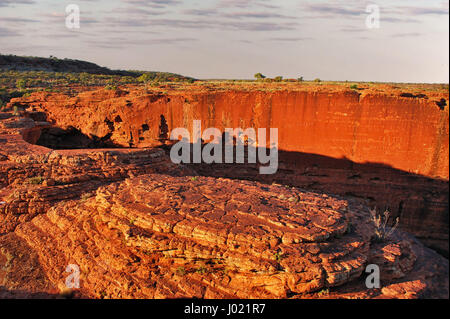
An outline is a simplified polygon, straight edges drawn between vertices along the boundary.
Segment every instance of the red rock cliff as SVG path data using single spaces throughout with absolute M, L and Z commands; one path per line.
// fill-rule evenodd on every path
M 325 87 L 317 90 L 280 89 L 270 90 L 200 89 L 147 92 L 138 89 L 110 91 L 105 90 L 84 92 L 72 98 L 61 94 L 37 93 L 28 98 L 12 101 L 44 111 L 52 122 L 62 128 L 75 127 L 87 136 L 109 141 L 117 146 L 149 147 L 161 145 L 161 136 L 178 127 L 187 127 L 192 134 L 193 120 L 201 120 L 202 128 L 215 127 L 222 131 L 226 128 L 279 128 L 280 166 L 278 173 L 273 176 L 260 176 L 255 170 L 244 165 L 221 168 L 217 166 L 195 167 L 202 175 L 252 179 L 271 183 L 275 181 L 318 191 L 367 199 L 370 205 L 388 209 L 401 220 L 402 227 L 413 233 L 431 247 L 448 255 L 448 227 L 449 125 L 448 94 L 427 92 L 429 96 L 424 98 L 404 97 L 395 94 L 370 90 L 362 94 L 352 90 L 333 90 Z
M 18 107 L 30 108 L 26 111 L 0 113 L 0 298 L 41 297 L 56 298 L 69 293 L 76 297 L 111 298 L 448 298 L 448 260 L 440 256 L 400 229 L 388 238 L 378 238 L 367 206 L 389 207 L 393 217 L 400 217 L 402 229 L 412 233 L 429 246 L 448 254 L 448 178 L 432 178 L 439 171 L 448 132 L 448 110 L 432 96 L 428 100 L 369 94 L 362 97 L 352 92 L 278 90 L 264 93 L 254 89 L 250 91 L 177 91 L 143 94 L 137 90 L 85 92 L 73 98 L 59 94 L 40 93 L 11 103 Z M 181 126 L 190 128 L 194 119 L 201 119 L 203 127 L 278 127 L 280 131 L 280 166 L 276 175 L 259 175 L 258 164 L 177 165 L 171 162 L 166 147 L 147 149 L 100 149 L 108 146 L 153 146 L 162 144 L 170 129 Z M 399 149 L 402 154 L 421 154 L 400 135 L 401 127 L 410 128 L 410 135 L 421 140 L 423 154 L 425 145 L 433 144 L 430 171 L 427 176 L 395 168 L 406 164 L 398 159 L 409 157 L 388 152 L 390 147 Z M 367 289 L 362 275 L 366 264 L 378 264 L 382 273 L 382 288 L 377 290 Z M 75 264 L 81 271 L 79 291 L 67 291 L 65 268 Z M 412 119 L 423 107 L 426 126 Z M 78 150 L 55 150 L 51 148 L 83 148 Z M 385 105 L 397 101 L 393 111 Z M 369 161 L 385 165 L 364 164 Z
M 442 110 L 433 100 L 410 98 L 371 93 L 363 96 L 353 91 L 336 92 L 332 93 L 322 92 L 278 91 L 273 92 L 213 91 L 214 92 L 152 94 L 138 96 L 136 92 L 88 92 L 71 99 L 60 96 L 35 96 L 34 105 L 41 105 L 59 127 L 74 126 L 86 134 L 101 137 L 111 135 L 110 140 L 118 145 L 127 147 L 131 144 L 138 147 L 158 144 L 160 136 L 161 114 L 167 123 L 169 131 L 177 127 L 186 127 L 192 131 L 192 120 L 202 120 L 202 128 L 216 127 L 223 131 L 227 127 L 279 128 L 279 150 L 323 155 L 334 158 L 345 158 L 357 163 L 378 163 L 411 173 L 449 179 L 449 109 Z

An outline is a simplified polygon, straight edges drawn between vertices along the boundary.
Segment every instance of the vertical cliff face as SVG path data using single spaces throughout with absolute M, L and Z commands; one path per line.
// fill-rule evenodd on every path
M 396 96 L 383 93 L 371 92 L 364 94 L 354 91 L 308 91 L 288 90 L 260 91 L 255 89 L 250 91 L 224 90 L 172 91 L 161 93 L 145 94 L 135 91 L 108 91 L 86 92 L 72 98 L 56 94 L 39 93 L 19 102 L 37 108 L 47 114 L 48 120 L 63 129 L 76 129 L 87 137 L 121 147 L 149 147 L 162 145 L 172 129 L 180 127 L 187 128 L 192 133 L 194 120 L 201 120 L 202 129 L 214 126 L 223 132 L 226 128 L 278 128 L 280 156 L 280 167 L 277 174 L 270 176 L 260 176 L 252 165 L 212 166 L 199 165 L 193 168 L 203 175 L 243 178 L 267 182 L 278 182 L 336 194 L 363 198 L 381 209 L 388 208 L 401 219 L 402 226 L 441 252 L 448 253 L 448 219 L 449 137 L 449 115 L 447 103 L 436 103 L 435 98 L 417 98 Z
M 281 167 L 276 175 L 259 175 L 258 164 L 199 164 L 179 165 L 172 162 L 164 148 L 97 149 L 115 140 L 118 147 L 121 140 L 112 136 L 121 130 L 110 120 L 103 120 L 105 133 L 95 136 L 73 119 L 74 127 L 55 127 L 46 122 L 46 113 L 27 110 L 15 115 L 10 112 L 0 113 L 0 298 L 217 298 L 369 298 L 448 298 L 448 260 L 422 245 L 416 238 L 399 229 L 388 235 L 373 222 L 370 210 L 360 197 L 382 203 L 383 198 L 393 204 L 398 198 L 405 202 L 399 206 L 403 225 L 436 241 L 443 243 L 445 224 L 440 218 L 445 213 L 436 209 L 449 201 L 443 197 L 447 182 L 380 166 L 376 167 L 321 155 L 280 151 Z M 367 289 L 364 271 L 369 264 L 379 265 L 381 275 L 380 289 Z M 156 142 L 162 143 L 169 130 L 169 123 L 161 113 Z M 96 148 L 55 150 L 31 144 L 33 142 L 59 147 Z M 131 133 L 138 124 L 149 133 L 153 124 L 136 122 L 129 125 Z M 87 110 L 94 121 L 95 105 L 75 108 Z M 423 216 L 415 214 L 422 203 L 427 203 Z M 79 288 L 69 290 L 67 284 L 71 277 Z M 216 121 L 211 107 L 207 121 Z M 76 115 L 81 122 L 87 117 L 81 112 Z M 67 273 L 72 269 L 76 279 Z M 346 197 L 328 194 L 332 192 Z
M 262 92 L 241 93 L 243 92 L 205 94 L 194 96 L 189 103 L 175 101 L 162 107 L 158 104 L 149 104 L 148 111 L 163 114 L 168 121 L 169 128 L 190 126 L 194 119 L 202 119 L 202 127 L 216 127 L 223 131 L 227 127 L 279 128 L 279 149 L 285 151 L 316 154 L 336 158 L 345 158 L 357 163 L 377 163 L 387 165 L 397 169 L 426 176 L 448 178 L 448 111 L 443 111 L 433 102 L 416 99 L 392 97 L 381 95 L 368 95 L 362 98 L 355 92 L 329 94 L 309 92 L 291 92 L 285 91 L 272 93 Z M 142 118 L 155 117 L 155 114 L 145 114 Z
M 160 144 L 162 126 L 169 132 L 176 127 L 187 127 L 192 134 L 192 120 L 201 120 L 202 128 L 215 127 L 222 131 L 226 128 L 279 128 L 279 150 L 323 155 L 334 158 L 345 158 L 356 163 L 373 163 L 386 165 L 399 170 L 426 176 L 448 179 L 449 173 L 449 116 L 448 109 L 443 110 L 432 100 L 390 96 L 383 94 L 370 94 L 363 96 L 353 91 L 330 93 L 288 91 L 266 92 L 255 91 L 249 92 L 228 91 L 224 92 L 178 93 L 162 95 L 137 96 L 118 93 L 108 95 L 92 92 L 67 100 L 51 97 L 44 102 L 44 109 L 58 126 L 77 128 L 86 135 L 102 138 L 107 137 L 115 144 L 125 147 L 131 146 L 142 147 Z

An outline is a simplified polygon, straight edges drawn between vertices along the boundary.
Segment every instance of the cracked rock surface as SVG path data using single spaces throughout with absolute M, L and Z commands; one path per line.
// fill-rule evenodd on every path
M 372 225 L 366 207 L 346 200 L 277 185 L 264 185 L 254 182 L 198 177 L 175 177 L 151 173 L 99 188 L 93 196 L 82 201 L 72 200 L 64 201 L 28 222 L 20 224 L 13 233 L 0 237 L 3 274 L 0 278 L 13 288 L 26 287 L 29 291 L 47 289 L 49 293 L 64 290 L 67 264 L 79 265 L 81 272 L 81 289 L 76 292 L 82 297 L 139 298 L 279 298 L 307 296 L 325 289 L 339 289 L 358 281 L 369 262 L 377 263 L 383 270 L 382 280 L 388 284 L 375 297 L 414 297 L 441 288 L 439 294 L 446 295 L 448 286 L 438 280 L 446 273 L 428 270 L 429 277 L 414 273 L 414 265 L 418 257 L 411 246 L 417 244 L 400 237 L 384 244 L 371 244 Z M 19 277 L 25 263 L 34 269 L 26 282 Z M 439 271 L 444 271 L 446 264 L 441 256 Z M 417 280 L 408 281 L 394 282 L 409 277 Z M 364 297 L 374 297 L 369 290 Z

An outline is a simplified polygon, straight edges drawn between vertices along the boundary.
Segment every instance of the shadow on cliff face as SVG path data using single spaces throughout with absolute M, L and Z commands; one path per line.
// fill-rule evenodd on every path
M 375 207 L 381 212 L 386 209 L 390 211 L 392 219 L 400 217 L 400 228 L 413 234 L 426 245 L 448 258 L 449 206 L 449 184 L 447 180 L 435 179 L 399 170 L 383 164 L 375 163 L 357 163 L 345 158 L 340 159 L 314 154 L 295 152 L 279 151 L 279 164 L 278 171 L 272 175 L 261 175 L 259 171 L 260 164 L 248 164 L 248 147 L 245 147 L 245 164 L 221 164 L 217 163 L 209 164 L 185 164 L 190 168 L 202 176 L 218 177 L 256 181 L 268 184 L 276 183 L 288 186 L 302 188 L 307 190 L 347 197 L 358 198 L 371 207 Z M 171 146 L 165 145 L 165 150 L 169 153 Z M 193 157 L 191 152 L 191 163 Z
M 23 115 L 29 118 L 41 125 L 44 124 L 44 126 L 37 126 L 38 135 L 38 139 L 30 139 L 24 136 L 24 139 L 29 143 L 38 145 L 57 150 L 72 149 L 85 149 L 108 148 L 123 148 L 122 146 L 118 145 L 111 141 L 112 132 L 103 137 L 99 137 L 94 135 L 90 136 L 85 134 L 80 130 L 71 126 L 65 129 L 55 126 L 49 126 L 47 114 L 43 112 L 27 112 Z M 105 124 L 113 127 L 113 123 L 105 120 Z
M 122 148 L 121 146 L 117 145 L 110 140 L 111 135 L 109 134 L 103 137 L 94 136 L 90 137 L 84 134 L 79 130 L 73 127 L 67 129 L 63 129 L 58 127 L 51 127 L 47 128 L 42 128 L 40 137 L 35 144 L 57 150 L 70 149 L 84 149 L 107 148 Z

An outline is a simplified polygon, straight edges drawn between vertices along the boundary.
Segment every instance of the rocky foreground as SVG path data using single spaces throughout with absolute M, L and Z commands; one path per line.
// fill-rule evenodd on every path
M 448 260 L 427 248 L 410 235 L 398 230 L 386 241 L 377 240 L 368 207 L 362 201 L 275 184 L 224 178 L 199 176 L 195 169 L 173 164 L 162 149 L 132 149 L 54 150 L 24 142 L 37 139 L 41 128 L 48 127 L 49 123 L 39 122 L 32 113 L 22 112 L 20 116 L 0 112 L 0 298 L 38 297 L 53 298 L 67 297 L 92 298 L 432 298 L 448 298 Z M 377 264 L 381 270 L 381 288 L 368 290 L 365 285 L 365 269 L 368 264 Z M 76 265 L 80 270 L 80 289 L 67 290 L 67 265 Z

